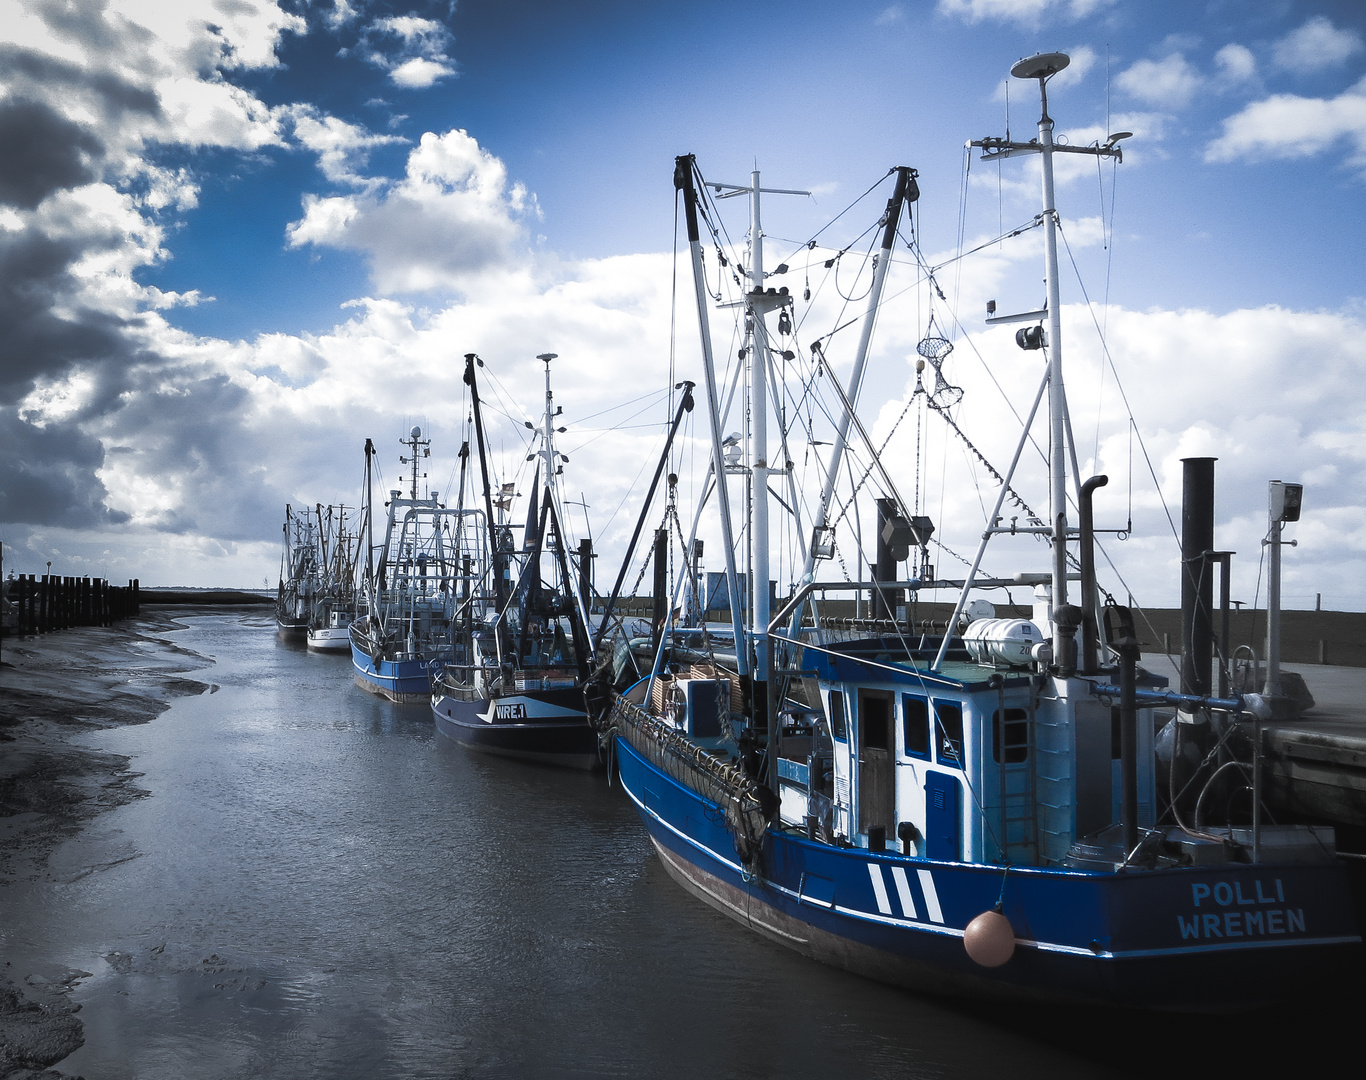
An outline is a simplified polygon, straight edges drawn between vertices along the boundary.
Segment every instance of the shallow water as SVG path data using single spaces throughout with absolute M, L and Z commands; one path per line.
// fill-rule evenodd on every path
M 313 654 L 278 642 L 267 618 L 217 615 L 190 618 L 174 640 L 217 661 L 194 674 L 213 689 L 179 701 L 152 723 L 94 733 L 89 742 L 131 757 L 149 796 L 106 814 L 52 856 L 49 881 L 18 885 L 6 897 L 0 944 L 15 974 L 72 967 L 91 973 L 75 990 L 87 1043 L 57 1067 L 89 1078 L 582 1076 L 661 1077 L 1095 1077 L 1134 1067 L 1134 1039 L 1153 1036 L 1151 1021 L 1118 1024 L 1119 1047 L 1057 1014 L 954 1005 L 923 999 L 814 964 L 757 937 L 692 899 L 666 877 L 626 797 L 598 775 L 563 772 L 472 754 L 436 735 L 428 707 L 390 705 L 352 686 L 348 657 Z

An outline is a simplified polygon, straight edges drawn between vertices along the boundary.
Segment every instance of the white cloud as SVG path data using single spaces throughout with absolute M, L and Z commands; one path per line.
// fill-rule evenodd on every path
M 519 183 L 509 186 L 505 166 L 462 129 L 439 135 L 427 132 L 409 156 L 405 177 L 382 192 L 354 197 L 305 199 L 304 216 L 288 228 L 289 246 L 328 246 L 365 252 L 377 288 L 384 294 L 468 288 L 474 275 L 512 267 L 516 248 L 525 237 L 520 218 L 536 211 L 534 198 Z
M 390 78 L 397 86 L 407 89 L 425 89 L 453 73 L 454 69 L 451 65 L 423 57 L 413 57 L 398 64 L 391 69 Z
M 324 16 L 325 21 L 329 28 L 337 29 L 353 22 L 359 17 L 359 13 L 348 0 L 334 0 L 334 6 Z
M 1222 89 L 1235 89 L 1253 83 L 1257 77 L 1257 64 L 1252 52 L 1244 46 L 1237 44 L 1229 44 L 1220 49 L 1215 55 L 1216 78 Z
M 1206 154 L 1206 161 L 1218 161 L 1303 158 L 1322 153 L 1345 140 L 1355 149 L 1349 161 L 1366 175 L 1366 78 L 1343 93 L 1331 99 L 1307 98 L 1289 94 L 1275 95 L 1250 105 L 1224 121 L 1222 136 L 1212 144 Z
M 1203 79 L 1178 51 L 1156 61 L 1147 59 L 1138 61 L 1116 78 L 1117 85 L 1134 97 L 1149 105 L 1171 109 L 1180 109 L 1189 104 L 1202 85 Z
M 1182 456 L 1215 456 L 1218 500 L 1217 544 L 1239 553 L 1234 562 L 1235 598 L 1250 601 L 1257 584 L 1268 479 L 1303 480 L 1315 509 L 1312 539 L 1303 529 L 1293 559 L 1294 607 L 1317 591 L 1334 594 L 1333 606 L 1359 610 L 1366 602 L 1366 585 L 1343 579 L 1341 568 L 1366 562 L 1366 476 L 1360 466 L 1366 439 L 1366 327 L 1350 316 L 1270 307 L 1228 312 L 1107 310 L 1108 341 L 1133 415 L 1162 484 L 1159 498 L 1130 434 L 1128 413 L 1101 351 L 1089 312 L 1077 304 L 1063 310 L 1064 351 L 1071 411 L 1083 476 L 1105 472 L 1111 481 L 1096 502 L 1099 527 L 1122 524 L 1132 497 L 1134 540 L 1104 543 L 1139 600 L 1154 607 L 1174 604 L 1179 593 L 1179 554 L 1162 506 L 1180 521 Z M 996 487 L 947 429 L 920 448 L 926 473 L 942 477 L 927 509 L 945 545 L 970 552 L 973 529 L 981 529 L 984 487 L 987 505 Z M 967 392 L 956 421 L 998 470 L 1009 457 L 1019 427 L 967 343 L 961 340 L 944 373 Z M 1036 390 L 1039 371 L 1013 344 L 1013 328 L 973 331 L 973 343 L 1018 408 Z M 1037 511 L 1046 510 L 1041 461 L 1029 454 L 1015 485 Z M 903 424 L 885 461 L 915 461 L 915 426 Z M 883 439 L 903 408 L 904 394 L 886 393 L 876 438 Z M 998 550 L 987 562 L 994 572 L 1012 565 Z M 1355 524 L 1341 533 L 1327 525 L 1343 516 Z M 1115 577 L 1106 571 L 1104 585 L 1124 595 Z
M 1110 6 L 1115 0 L 939 0 L 938 9 L 942 14 L 959 17 L 970 24 L 985 21 L 1006 21 L 1036 25 L 1044 14 L 1058 13 L 1075 20 L 1083 19 L 1100 9 Z
M 394 84 L 405 89 L 425 89 L 439 81 L 457 74 L 456 65 L 447 54 L 447 48 L 453 39 L 446 25 L 436 21 L 412 16 L 378 18 L 368 26 L 359 47 L 368 62 L 386 71 Z
M 249 151 L 283 144 L 279 115 L 247 91 L 223 81 L 178 77 L 158 83 L 156 90 L 167 119 L 167 134 L 176 142 L 193 147 L 216 147 Z
M 1310 18 L 1304 24 L 1276 43 L 1273 50 L 1273 58 L 1277 67 L 1292 72 L 1312 72 L 1340 66 L 1363 48 L 1361 35 L 1353 30 L 1337 28 L 1326 16 L 1318 15 Z
M 882 26 L 894 25 L 903 21 L 905 17 L 904 7 L 900 4 L 892 4 L 881 11 L 875 19 L 875 25 Z
M 366 164 L 370 150 L 378 146 L 404 142 L 400 137 L 372 134 L 362 127 L 322 113 L 314 106 L 305 104 L 292 106 L 288 111 L 292 119 L 295 138 L 307 149 L 317 154 L 321 171 L 330 181 L 365 187 L 372 186 L 377 182 L 362 176 L 357 171 Z

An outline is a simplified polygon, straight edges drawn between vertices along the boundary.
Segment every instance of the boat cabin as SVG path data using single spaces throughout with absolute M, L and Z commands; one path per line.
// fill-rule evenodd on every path
M 1061 865 L 1077 839 L 1099 833 L 1120 819 L 1119 725 L 1117 704 L 1092 694 L 1090 681 L 1042 675 L 1025 663 L 1008 663 L 997 657 L 945 661 L 936 671 L 915 652 L 879 637 L 840 644 L 837 651 L 806 651 L 804 689 L 810 708 L 790 708 L 782 718 L 778 771 L 782 823 L 831 842 L 947 861 L 1023 865 Z M 1154 722 L 1150 708 L 1139 726 L 1139 828 L 1152 828 L 1155 816 Z

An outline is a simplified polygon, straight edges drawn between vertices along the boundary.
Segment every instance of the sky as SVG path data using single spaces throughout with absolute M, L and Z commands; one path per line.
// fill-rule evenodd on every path
M 1304 483 L 1304 520 L 1286 528 L 1285 606 L 1366 611 L 1366 273 L 1366 7 L 1318 0 L 931 0 L 755 3 L 486 0 L 411 4 L 337 0 L 0 0 L 0 531 L 5 571 L 138 578 L 145 585 L 275 587 L 285 506 L 360 502 L 364 439 L 374 438 L 387 486 L 398 486 L 400 437 L 417 423 L 432 437 L 429 486 L 451 493 L 468 414 L 462 356 L 481 356 L 496 473 L 527 487 L 524 420 L 540 413 L 546 351 L 564 420 L 565 484 L 599 547 L 598 585 L 613 576 L 679 379 L 701 380 L 696 312 L 672 188 L 675 156 L 694 153 L 704 178 L 811 192 L 764 197 L 769 267 L 783 258 L 796 304 L 795 373 L 814 339 L 849 321 L 866 282 L 864 252 L 898 164 L 916 168 L 921 195 L 894 259 L 858 411 L 906 503 L 936 520 L 940 573 L 961 576 L 996 492 L 981 459 L 1004 471 L 1041 369 L 984 310 L 1029 311 L 1043 301 L 1040 230 L 1000 240 L 1039 212 L 1037 158 L 987 164 L 964 152 L 967 139 L 1035 136 L 1038 85 L 1009 78 L 1013 61 L 1044 50 L 1072 58 L 1049 87 L 1059 137 L 1083 145 L 1129 130 L 1118 165 L 1078 155 L 1058 160 L 1058 203 L 1063 222 L 1063 347 L 1080 471 L 1111 476 L 1096 504 L 1107 590 L 1158 607 L 1177 602 L 1182 457 L 1216 456 L 1216 546 L 1234 551 L 1233 598 L 1264 604 L 1267 481 Z M 949 425 L 916 391 L 916 344 L 938 333 L 956 346 L 942 376 L 965 391 Z M 690 419 L 681 495 L 691 497 L 705 469 L 704 424 Z M 849 573 L 869 522 L 845 510 L 839 544 Z M 717 204 L 741 262 L 747 221 L 739 199 Z M 827 339 L 832 371 L 847 380 L 856 330 Z M 790 454 L 803 477 L 829 448 L 810 432 Z M 710 314 L 719 357 L 734 361 L 728 308 Z

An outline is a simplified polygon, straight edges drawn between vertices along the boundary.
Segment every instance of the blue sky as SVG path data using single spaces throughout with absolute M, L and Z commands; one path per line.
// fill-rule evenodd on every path
M 1074 57 L 1049 93 L 1059 130 L 1081 142 L 1132 129 L 1122 166 L 1068 171 L 1059 187 L 1089 297 L 1103 304 L 1112 354 L 1126 353 L 1134 417 L 1147 432 L 1166 504 L 1179 507 L 1179 455 L 1220 457 L 1220 539 L 1248 553 L 1241 591 L 1258 591 L 1258 511 L 1272 473 L 1306 478 L 1306 518 L 1286 593 L 1290 603 L 1366 609 L 1366 520 L 1362 508 L 1363 273 L 1357 248 L 1366 229 L 1366 12 L 1359 3 L 1087 0 L 947 0 L 893 3 L 553 3 L 483 0 L 422 4 L 192 0 L 176 7 L 132 0 L 0 0 L 0 302 L 18 333 L 0 359 L 0 419 L 9 460 L 0 470 L 0 531 L 8 566 L 187 584 L 273 584 L 283 503 L 355 501 L 364 437 L 386 446 L 419 414 L 449 457 L 460 441 L 459 390 L 448 369 L 475 350 L 514 388 L 533 384 L 537 351 L 563 354 L 565 408 L 586 416 L 664 384 L 669 347 L 674 155 L 694 151 L 706 177 L 743 182 L 757 162 L 766 182 L 816 193 L 766 206 L 766 229 L 779 240 L 808 237 L 895 164 L 920 170 L 917 239 L 935 262 L 1037 212 L 1037 185 L 1028 166 L 972 167 L 960 226 L 965 139 L 1005 133 L 1028 139 L 1038 115 L 1035 90 L 1007 76 L 1015 58 L 1048 49 Z M 1042 295 L 1037 260 L 1004 256 L 958 276 L 948 298 L 966 327 L 988 295 L 1010 308 L 1033 306 Z M 1175 594 L 1170 538 L 1156 493 L 1135 492 L 1125 507 L 1147 531 L 1124 550 L 1164 604 Z M 879 332 L 889 354 L 867 419 L 890 430 L 912 385 L 890 312 Z M 626 497 L 612 460 L 645 453 L 620 434 L 585 436 L 582 459 L 606 506 Z M 1133 472 L 1133 454 L 1107 464 L 1098 426 L 1092 464 Z M 978 505 L 977 493 L 962 506 L 941 495 L 945 517 Z

